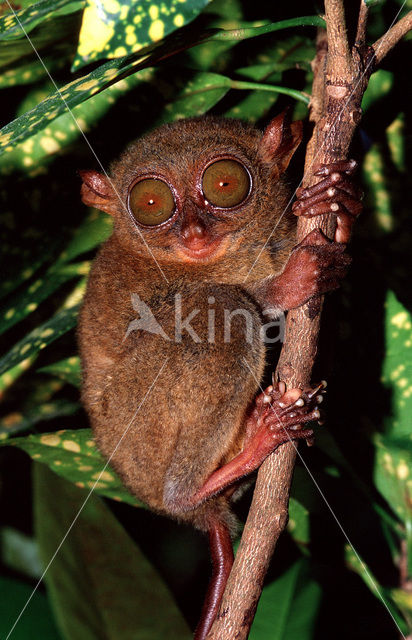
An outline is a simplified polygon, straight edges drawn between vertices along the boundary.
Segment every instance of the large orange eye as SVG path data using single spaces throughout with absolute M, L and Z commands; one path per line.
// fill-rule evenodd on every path
M 248 195 L 250 188 L 250 177 L 248 172 L 244 166 L 237 161 L 228 159 L 224 159 L 215 162 L 208 167 L 204 173 L 202 184 L 204 196 L 213 205 L 218 207 L 227 208 L 233 207 L 241 203 Z
M 129 196 L 129 209 L 136 221 L 142 224 L 152 226 L 160 224 L 166 221 L 173 215 L 175 208 L 175 203 L 173 195 L 168 185 L 161 180 L 149 178 L 139 181 L 132 189 Z

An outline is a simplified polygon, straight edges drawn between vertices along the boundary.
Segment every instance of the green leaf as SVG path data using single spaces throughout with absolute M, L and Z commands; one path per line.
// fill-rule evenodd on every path
M 72 81 L 50 95 L 38 105 L 26 113 L 15 119 L 0 130 L 0 151 L 9 151 L 17 144 L 22 142 L 36 133 L 48 127 L 50 123 L 69 109 L 71 109 L 127 76 L 155 64 L 165 57 L 173 54 L 188 46 L 192 46 L 198 42 L 200 36 L 189 34 L 185 40 L 171 36 L 165 39 L 164 43 L 156 46 L 151 54 L 146 55 L 142 52 L 107 62 L 87 75 Z
M 183 88 L 172 101 L 166 102 L 165 107 L 155 122 L 156 125 L 186 117 L 203 115 L 222 99 L 230 89 L 248 90 L 256 89 L 251 96 L 256 97 L 259 93 L 259 98 L 268 110 L 275 101 L 278 93 L 284 93 L 307 103 L 308 99 L 301 92 L 274 85 L 265 85 L 254 83 L 236 81 L 222 75 L 213 73 L 199 72 L 183 84 Z M 248 102 L 251 112 L 246 114 L 246 107 L 242 109 L 238 106 L 232 109 L 232 113 L 226 113 L 228 117 L 239 117 L 250 120 L 256 112 L 261 116 L 256 107 L 256 100 L 251 100 L 249 95 L 249 100 L 245 99 L 242 104 Z M 270 96 L 265 100 L 261 95 Z
M 81 10 L 84 6 L 84 0 L 41 0 L 41 1 L 14 13 L 8 13 L 0 18 L 0 41 L 22 39 L 26 38 L 25 32 L 30 33 L 36 26 L 52 17 L 67 15 Z
M 390 597 L 390 591 L 380 586 L 378 581 L 373 574 L 370 569 L 360 557 L 355 553 L 353 548 L 348 545 L 345 545 L 345 560 L 348 567 L 359 575 L 360 577 L 376 598 L 387 607 L 395 622 L 402 634 L 406 634 L 408 632 L 404 621 L 399 614 Z
M 412 595 L 409 589 L 407 587 L 404 589 L 393 589 L 389 592 L 394 602 L 403 614 L 407 622 L 408 626 L 404 625 L 404 634 L 407 634 L 412 628 Z
M 71 112 L 64 113 L 49 124 L 45 129 L 38 132 L 32 136 L 22 144 L 11 148 L 0 156 L 0 173 L 7 174 L 17 170 L 27 172 L 37 172 L 40 165 L 44 165 L 50 161 L 78 138 L 87 133 L 98 124 L 99 120 L 111 109 L 117 100 L 141 83 L 151 79 L 154 70 L 145 70 L 139 74 L 120 81 L 109 87 L 103 92 L 92 97 L 85 103 L 80 104 L 74 107 Z M 43 87 L 34 89 L 25 99 L 19 108 L 17 115 L 31 109 L 47 96 L 54 87 L 49 81 Z
M 362 110 L 365 112 L 379 100 L 384 98 L 392 89 L 394 81 L 394 75 L 392 72 L 382 69 L 378 69 L 370 78 L 368 85 L 362 100 Z
M 411 314 L 395 296 L 394 292 L 388 291 L 385 307 L 385 334 L 386 350 L 382 374 L 382 383 L 392 391 L 392 416 L 385 419 L 385 431 L 397 437 L 405 437 L 410 438 L 410 429 L 412 410 L 412 318 Z
M 288 640 L 292 639 L 307 640 L 312 640 L 314 637 L 316 618 L 322 595 L 321 587 L 311 576 L 309 563 L 304 557 L 294 563 L 287 571 L 270 584 L 264 587 L 258 606 L 255 619 L 250 632 L 250 640 Z
M 87 490 L 92 490 L 98 494 L 118 501 L 125 502 L 134 506 L 143 506 L 140 502 L 126 490 L 118 477 L 99 453 L 94 442 L 91 430 L 87 429 L 80 429 L 76 430 L 63 430 L 51 433 L 30 435 L 11 439 L 0 444 L 14 446 L 23 450 L 33 459 L 46 465 L 56 473 L 66 479 Z
M 237 118 L 254 123 L 261 118 L 267 115 L 276 102 L 279 94 L 256 90 L 240 95 L 240 98 L 236 104 L 224 112 L 224 116 L 230 118 Z
M 34 476 L 35 496 L 35 526 L 43 563 L 48 569 L 45 578 L 60 628 L 66 638 L 80 638 L 84 640 L 147 640 L 151 638 L 169 638 L 173 640 L 190 640 L 191 634 L 169 591 L 160 576 L 122 527 L 102 500 L 79 489 L 58 477 L 42 465 L 37 465 Z
M 1 375 L 14 367 L 19 363 L 37 354 L 43 349 L 51 343 L 71 329 L 76 325 L 79 305 L 75 305 L 71 307 L 63 309 L 60 311 L 48 321 L 36 328 L 11 348 L 0 360 L 0 375 Z
M 37 58 L 31 62 L 24 61 L 21 65 L 15 64 L 10 67 L 12 68 L 5 69 L 0 74 L 0 88 L 7 88 L 20 85 L 33 84 L 48 75 L 46 69 L 52 74 L 64 67 L 67 61 L 63 55 L 59 54 L 54 56 L 46 55 L 42 56 L 43 61 L 46 68 L 41 64 Z
M 287 530 L 296 543 L 300 546 L 301 550 L 305 549 L 305 545 L 309 544 L 310 540 L 310 527 L 309 512 L 299 501 L 292 497 L 291 496 L 289 503 L 289 518 L 287 528 Z
M 14 640 L 28 640 L 28 638 L 36 638 L 44 640 L 62 640 L 60 635 L 54 622 L 53 614 L 46 596 L 39 591 L 36 591 L 30 601 L 30 608 L 28 612 L 20 618 L 10 637 Z M 11 630 L 23 608 L 32 594 L 33 589 L 31 585 L 20 582 L 15 579 L 4 577 L 0 577 L 0 588 L 2 595 L 0 599 L 0 631 L 1 637 L 6 638 Z
M 103 58 L 115 58 L 136 52 L 149 45 L 160 40 L 177 29 L 187 24 L 197 17 L 210 0 L 172 0 L 167 3 L 158 2 L 151 0 L 123 0 L 119 1 L 107 0 L 87 0 L 80 33 L 78 51 L 73 65 L 74 69 Z
M 184 117 L 188 117 L 202 115 L 210 109 L 229 91 L 231 84 L 230 79 L 218 74 L 211 73 L 199 72 L 191 77 L 183 83 L 183 88 L 171 102 L 166 102 L 162 112 L 156 122 L 156 124 L 160 124 L 180 119 Z
M 74 356 L 43 367 L 37 370 L 41 372 L 53 375 L 78 388 L 80 387 L 81 381 L 81 374 L 80 361 L 78 357 Z
M 48 298 L 53 293 L 65 283 L 74 278 L 86 275 L 90 266 L 88 262 L 75 265 L 69 265 L 59 268 L 54 266 L 28 286 L 26 290 L 13 296 L 0 311 L 0 334 L 4 332 L 17 323 L 36 310 L 40 303 Z
M 405 524 L 406 528 L 412 530 L 412 441 L 410 437 L 406 438 L 397 438 L 378 435 L 375 439 L 376 446 L 375 479 L 377 488 L 397 515 Z
M 74 14 L 52 18 L 37 26 L 35 30 L 30 35 L 30 42 L 23 32 L 20 39 L 5 40 L 1 42 L 0 51 L 0 67 L 7 71 L 31 62 L 36 62 L 39 66 L 43 67 L 38 58 L 37 54 L 48 57 L 52 48 L 55 66 L 61 60 L 65 65 L 72 58 L 73 50 L 73 41 L 77 35 L 79 26 L 79 13 Z
M 108 215 L 97 210 L 91 210 L 81 225 L 75 231 L 72 237 L 59 259 L 61 262 L 68 262 L 73 260 L 79 256 L 97 247 L 108 238 L 112 231 L 113 227 L 112 218 Z
M 13 412 L 0 419 L 0 440 L 4 440 L 14 434 L 30 429 L 36 424 L 45 420 L 55 419 L 54 418 L 72 415 L 78 411 L 80 407 L 79 403 L 70 401 L 63 398 L 39 404 L 38 404 L 23 412 Z
M 162 60 L 206 40 L 238 41 L 297 25 L 302 26 L 309 24 L 314 25 L 323 24 L 323 20 L 315 16 L 279 22 L 259 27 L 227 31 L 207 32 L 200 34 L 193 32 L 172 34 L 155 46 L 148 47 L 135 54 L 107 62 L 84 77 L 75 80 L 50 95 L 35 108 L 12 121 L 0 130 L 0 150 L 9 150 L 35 133 L 45 128 L 68 108 L 72 108 L 113 84 L 121 78 L 156 64 Z M 268 86 L 263 88 L 270 91 L 276 90 L 299 99 L 307 100 L 300 92 L 281 87 Z M 243 87 L 239 83 L 237 88 L 246 88 L 245 83 Z M 260 88 L 256 86 L 248 88 Z
M 14 216 L 7 217 L 9 201 L 2 202 L 3 208 L 3 215 L 0 214 L 0 220 L 2 227 L 1 237 L 2 257 L 1 269 L 2 277 L 0 284 L 0 299 L 8 295 L 23 283 L 29 281 L 40 267 L 46 263 L 54 260 L 61 243 L 60 239 L 50 237 L 47 231 L 40 231 L 32 227 L 26 228 L 20 233 L 18 245 L 16 241 Z
M 2 564 L 23 576 L 28 578 L 37 580 L 41 577 L 42 571 L 38 554 L 37 542 L 31 537 L 12 527 L 6 526 L 2 526 L 0 530 L 0 541 L 2 552 Z

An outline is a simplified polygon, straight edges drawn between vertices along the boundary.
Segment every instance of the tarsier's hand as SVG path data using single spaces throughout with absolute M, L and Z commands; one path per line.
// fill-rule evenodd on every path
M 318 228 L 311 232 L 293 249 L 283 272 L 276 280 L 275 299 L 279 307 L 285 309 L 292 309 L 300 306 L 312 298 L 323 294 L 339 287 L 350 263 L 350 258 L 345 252 L 345 245 L 340 243 L 330 241 Z
M 335 241 L 341 243 L 346 243 L 350 240 L 351 228 L 355 219 L 362 212 L 361 191 L 352 182 L 350 177 L 357 168 L 357 163 L 353 159 L 320 166 L 313 174 L 325 178 L 312 187 L 298 189 L 296 193 L 298 198 L 291 208 L 295 215 L 311 217 L 326 213 L 336 215 L 337 226 L 335 234 Z
M 298 198 L 292 207 L 293 213 L 298 216 L 305 216 L 310 217 L 317 216 L 323 213 L 331 213 L 336 215 L 336 227 L 335 238 L 336 242 L 348 242 L 350 237 L 351 229 L 356 217 L 362 212 L 362 205 L 360 201 L 362 196 L 361 190 L 353 184 L 350 177 L 357 167 L 355 160 L 350 160 L 321 165 L 313 174 L 325 178 L 313 186 L 306 189 L 300 188 L 295 192 Z

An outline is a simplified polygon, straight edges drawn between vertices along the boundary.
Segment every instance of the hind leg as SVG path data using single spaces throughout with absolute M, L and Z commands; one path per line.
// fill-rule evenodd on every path
M 190 506 L 194 506 L 214 495 L 241 478 L 255 470 L 262 464 L 263 460 L 279 446 L 285 442 L 297 439 L 305 439 L 309 442 L 313 435 L 313 430 L 304 428 L 305 423 L 312 420 L 318 420 L 320 416 L 318 405 L 322 400 L 325 383 L 304 391 L 297 389 L 286 391 L 284 383 L 280 382 L 276 388 L 272 386 L 257 397 L 254 407 L 247 419 L 246 428 L 246 439 L 243 451 L 226 464 L 212 473 L 200 489 L 195 493 L 190 501 Z

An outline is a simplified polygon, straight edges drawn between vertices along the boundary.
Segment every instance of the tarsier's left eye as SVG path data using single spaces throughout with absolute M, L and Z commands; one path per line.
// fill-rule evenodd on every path
M 233 207 L 241 203 L 249 195 L 251 181 L 249 173 L 241 163 L 235 160 L 227 159 L 219 160 L 208 166 L 203 175 L 202 186 L 204 195 L 211 204 L 218 207 L 227 208 Z
M 171 190 L 167 184 L 161 180 L 150 178 L 141 180 L 134 185 L 129 194 L 129 209 L 136 221 L 142 224 L 151 226 L 158 225 L 166 221 L 173 215 L 175 208 L 175 202 Z

